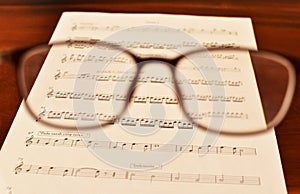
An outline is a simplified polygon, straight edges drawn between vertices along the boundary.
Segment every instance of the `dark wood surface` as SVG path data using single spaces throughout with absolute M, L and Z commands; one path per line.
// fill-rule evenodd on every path
M 297 70 L 297 81 L 299 81 L 300 59 L 300 2 L 288 0 L 262 1 L 218 1 L 214 0 L 205 2 L 197 1 L 183 2 L 185 1 L 150 1 L 142 3 L 135 1 L 112 3 L 107 2 L 98 3 L 94 0 L 84 4 L 71 4 L 69 3 L 57 5 L 47 1 L 43 4 L 39 4 L 38 0 L 31 0 L 32 5 L 22 5 L 19 0 L 14 0 L 10 3 L 0 2 L 0 51 L 8 51 L 27 47 L 48 41 L 53 31 L 60 16 L 63 11 L 91 11 L 114 12 L 137 12 L 186 14 L 201 15 L 226 16 L 244 16 L 252 18 L 257 41 L 259 49 L 270 50 L 281 54 L 289 58 L 295 66 Z M 292 106 L 285 120 L 276 128 L 276 132 L 287 186 L 289 193 L 293 194 L 300 193 L 300 109 L 300 87 L 298 84 Z M 18 93 L 16 79 L 15 68 L 11 63 L 5 62 L 0 62 L 0 146 L 3 142 L 15 115 L 21 100 Z

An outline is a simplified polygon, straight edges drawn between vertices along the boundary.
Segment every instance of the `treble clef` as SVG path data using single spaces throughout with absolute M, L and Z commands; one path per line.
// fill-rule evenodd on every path
M 67 56 L 68 55 L 64 54 L 62 60 L 61 58 L 61 63 L 63 63 L 67 62 Z
M 21 172 L 22 170 L 23 162 L 21 162 L 15 169 L 15 174 L 17 174 Z
M 40 114 L 39 112 L 38 118 L 35 120 L 38 121 L 44 117 L 46 112 L 46 110 L 44 106 L 41 107 L 42 110 Z
M 61 76 L 61 71 L 59 70 L 57 70 L 57 72 L 54 76 L 55 80 L 59 79 Z
M 32 141 L 34 137 L 32 134 L 26 141 L 26 146 L 28 146 L 32 144 L 34 142 Z
M 72 32 L 73 31 L 77 30 L 77 24 L 73 24 L 73 26 L 71 28 Z
M 50 87 L 48 92 L 47 95 L 48 99 L 49 98 L 53 96 L 54 90 L 52 87 Z

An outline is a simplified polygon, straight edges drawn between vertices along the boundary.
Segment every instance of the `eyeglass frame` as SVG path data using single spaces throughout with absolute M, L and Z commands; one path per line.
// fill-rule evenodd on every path
M 219 129 L 212 129 L 197 122 L 189 115 L 183 102 L 182 103 L 183 96 L 177 82 L 174 81 L 175 90 L 178 100 L 179 105 L 187 119 L 198 128 L 203 130 L 226 135 L 245 135 L 256 134 L 267 131 L 267 130 L 277 126 L 284 118 L 287 113 L 292 102 L 292 99 L 295 91 L 296 83 L 296 73 L 294 68 L 290 61 L 281 55 L 266 51 L 254 51 L 256 54 L 250 56 L 260 57 L 271 60 L 276 61 L 284 67 L 287 71 L 289 76 L 286 92 L 281 107 L 273 119 L 267 123 L 266 128 L 259 129 L 253 132 L 225 132 Z M 137 67 L 136 73 L 128 90 L 128 95 L 126 97 L 126 102 L 121 111 L 112 121 L 105 123 L 101 123 L 101 128 L 110 125 L 119 119 L 125 112 L 130 102 L 130 99 L 135 91 L 135 87 L 138 82 L 138 77 L 142 68 L 149 62 L 146 62 L 155 60 L 163 63 L 170 64 L 175 68 L 179 61 L 183 58 L 194 53 L 201 52 L 225 50 L 228 51 L 244 51 L 253 52 L 249 48 L 228 46 L 224 47 L 210 47 L 198 49 L 194 49 L 178 56 L 170 59 L 159 57 L 140 57 L 119 45 L 113 43 L 97 41 L 91 41 L 69 40 L 67 41 L 53 43 L 52 45 L 61 45 L 70 44 L 78 42 L 86 42 L 94 44 L 102 44 L 121 51 L 127 54 L 133 58 Z M 20 93 L 25 102 L 26 108 L 32 116 L 37 116 L 31 109 L 26 102 L 29 93 L 27 92 L 25 84 L 22 80 L 25 80 L 25 75 L 21 72 L 24 72 L 24 61 L 38 51 L 42 49 L 48 50 L 51 45 L 45 44 L 40 44 L 40 45 L 26 49 L 22 49 L 15 52 L 2 53 L 2 58 L 7 58 L 8 55 L 12 60 L 17 55 L 23 54 L 22 55 L 17 67 L 18 83 Z M 171 70 L 173 81 L 176 77 L 174 68 L 168 67 Z M 55 127 L 62 127 L 59 125 L 55 125 L 42 121 L 43 124 L 49 125 Z M 94 126 L 90 128 L 99 128 L 99 126 Z

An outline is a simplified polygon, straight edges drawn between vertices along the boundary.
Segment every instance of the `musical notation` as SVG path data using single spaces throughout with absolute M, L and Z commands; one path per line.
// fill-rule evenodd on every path
M 71 53 L 69 54 L 63 54 L 61 60 L 61 64 L 68 63 L 79 63 L 77 62 L 84 63 L 112 63 L 110 62 L 118 63 L 135 64 L 136 62 L 129 56 L 119 56 L 109 57 L 102 55 L 95 55 L 79 53 Z M 202 58 L 218 59 L 227 60 L 236 60 L 238 59 L 236 55 L 232 54 L 219 53 L 209 52 L 204 52 L 197 55 L 197 59 Z M 223 71 L 238 72 L 241 70 L 238 68 L 231 68 L 227 67 L 217 68 L 216 67 L 212 68 L 211 66 L 207 65 L 199 65 L 196 67 L 198 67 L 203 70 L 214 70 Z M 166 57 L 166 56 L 155 54 L 138 54 L 138 56 L 143 58 L 148 57 Z
M 110 62 L 118 63 L 135 64 L 135 63 L 131 58 L 127 57 L 112 57 L 108 58 L 104 56 L 89 55 L 85 56 L 86 55 L 79 53 L 81 54 L 69 54 L 71 55 L 64 54 L 61 59 L 61 64 L 86 63 L 84 64 L 91 63 L 112 63 Z M 235 73 L 240 72 L 241 68 L 236 66 L 232 67 L 226 66 L 221 66 L 201 65 L 196 65 L 198 66 L 193 69 L 204 71 L 228 72 Z M 237 60 L 235 56 L 231 55 L 217 54 L 212 54 L 208 56 L 207 57 L 207 58 L 220 59 L 224 60 L 226 59 L 230 59 Z M 163 57 L 159 55 L 159 56 L 152 54 L 151 55 L 147 55 L 147 57 Z M 145 58 L 145 55 L 141 56 Z
M 72 23 L 71 30 L 74 31 L 81 31 L 85 30 L 90 31 L 102 31 L 100 32 L 107 31 L 112 32 L 118 30 L 120 30 L 120 26 L 116 25 L 112 26 L 102 26 L 101 24 L 101 26 L 91 23 L 82 23 L 76 24 L 78 23 L 74 23 L 73 25 Z
M 103 50 L 112 50 L 119 51 L 123 49 L 143 49 L 166 50 L 176 50 L 184 48 L 185 49 L 201 49 L 208 48 L 206 49 L 218 48 L 222 49 L 235 48 L 239 48 L 241 47 L 232 42 L 226 43 L 222 43 L 213 41 L 207 42 L 201 42 L 201 43 L 194 41 L 183 41 L 179 43 L 165 43 L 154 41 L 155 42 L 142 41 L 144 42 L 136 41 L 124 41 L 126 40 L 118 41 L 108 41 L 97 39 L 92 39 L 88 37 L 82 37 L 73 39 L 66 42 L 68 48 L 84 49 L 95 48 Z M 231 56 L 237 56 L 232 54 L 228 55 L 223 59 L 231 59 Z M 211 52 L 202 50 L 206 53 L 210 53 Z
M 194 113 L 188 113 L 191 118 L 200 120 L 206 118 L 219 118 L 219 117 L 235 119 L 248 119 L 248 114 L 247 114 L 243 112 L 215 112 L 211 111 L 213 112 L 208 111 L 210 112 Z
M 129 57 L 116 56 L 112 57 L 108 57 L 100 55 L 86 55 L 81 53 L 79 54 L 68 54 L 70 55 L 64 54 L 61 60 L 61 63 L 68 63 L 72 62 L 72 63 L 76 62 L 93 63 L 98 63 L 100 62 L 105 64 L 106 63 L 112 63 L 110 62 L 118 63 L 135 64 L 135 62 Z
M 232 31 L 227 29 L 221 28 L 212 28 L 208 29 L 200 28 L 200 29 L 189 27 L 181 27 L 177 29 L 166 28 L 158 27 L 160 26 L 155 27 L 151 26 L 152 27 L 142 26 L 138 26 L 140 27 L 133 28 L 129 28 L 123 29 L 123 30 L 128 31 L 139 31 L 143 32 L 148 31 L 148 32 L 167 33 L 171 33 L 172 31 L 177 32 L 175 31 L 180 32 L 202 34 L 217 35 L 221 35 L 238 36 L 238 32 L 236 31 Z M 107 25 L 108 26 L 99 25 L 91 23 L 73 23 L 71 27 L 72 32 L 73 31 L 99 31 L 103 32 L 107 31 L 110 32 L 122 30 L 124 27 L 122 27 L 118 25 L 111 25 L 113 26 Z
M 94 101 L 94 100 L 103 101 L 121 100 L 122 101 L 127 100 L 127 96 L 124 96 L 120 94 L 115 94 L 93 93 L 78 92 L 62 91 L 56 91 L 51 87 L 50 87 L 46 95 L 48 98 L 63 99 L 89 100 Z M 241 103 L 246 101 L 244 100 L 246 100 L 244 96 L 223 96 L 205 95 L 201 95 L 197 94 L 199 95 L 183 95 L 183 100 L 190 100 L 205 101 L 232 102 Z M 128 100 L 131 102 L 138 103 L 142 103 L 167 104 L 178 104 L 178 102 L 177 98 L 165 96 L 141 96 L 134 95 Z
M 254 176 L 233 175 L 217 174 L 200 174 L 192 173 L 170 172 L 141 171 L 116 170 L 110 169 L 100 169 L 92 167 L 82 167 L 76 168 L 72 167 L 50 166 L 52 165 L 47 166 L 31 164 L 25 164 L 22 162 L 18 164 L 14 171 L 15 175 L 28 174 L 45 175 L 50 176 L 73 177 L 80 177 L 98 179 L 114 179 L 132 181 L 148 181 L 152 183 L 164 181 L 164 182 L 181 183 L 196 183 L 219 184 L 246 185 L 260 185 L 261 183 L 260 177 Z
M 168 144 L 146 143 L 135 143 L 123 142 L 101 141 L 84 141 L 80 138 L 75 139 L 73 138 L 64 138 L 42 137 L 36 137 L 32 135 L 25 140 L 25 144 L 27 147 L 32 146 L 39 146 L 62 147 L 84 148 L 91 147 L 94 149 L 100 149 L 123 150 L 127 150 L 147 152 L 176 152 L 185 153 L 202 154 L 200 155 L 208 154 L 229 155 L 240 156 L 244 156 L 257 155 L 256 148 L 247 147 L 229 146 L 215 146 L 209 145 L 205 146 L 191 145 L 180 145 Z
M 246 98 L 243 96 L 224 96 L 206 95 L 202 95 L 196 94 L 198 95 L 183 95 L 183 100 L 191 100 L 206 101 L 223 102 L 231 102 L 240 103 L 245 102 Z
M 60 91 L 56 91 L 52 88 L 49 88 L 49 91 L 48 91 L 46 96 L 49 98 L 62 99 L 75 99 L 88 100 L 109 101 L 116 100 L 120 100 L 122 101 L 127 100 L 127 96 L 124 96 L 120 94 L 103 94 L 99 93 L 91 94 L 93 93 L 76 92 Z M 177 98 L 168 97 L 168 96 L 163 97 L 155 96 L 137 96 L 133 95 L 129 100 L 135 103 L 145 103 L 166 104 L 178 104 L 178 102 Z
M 66 71 L 62 73 L 61 70 L 57 70 L 57 71 L 54 76 L 55 81 L 56 80 L 61 79 L 77 79 L 94 80 L 100 82 L 132 82 L 135 78 L 135 76 L 131 75 L 125 75 L 123 76 L 107 74 L 97 74 L 87 73 L 73 74 Z M 189 78 L 185 79 L 175 79 L 176 84 L 188 84 L 195 85 L 212 86 L 235 87 L 239 87 L 243 85 L 243 82 L 238 80 L 237 81 L 229 80 L 216 80 L 198 79 L 194 79 Z M 161 76 L 147 76 L 139 75 L 137 78 L 137 82 L 140 83 L 174 83 L 174 79 L 172 77 L 168 76 L 163 77 Z
M 39 115 L 39 120 L 44 118 L 45 117 L 48 119 L 52 119 L 61 120 L 59 119 L 68 120 L 75 120 L 90 121 L 94 121 L 98 120 L 100 122 L 105 122 L 113 125 L 114 124 L 119 124 L 122 126 L 146 127 L 157 127 L 162 129 L 165 128 L 192 129 L 194 127 L 192 123 L 188 121 L 180 120 L 167 120 L 163 119 L 143 118 L 118 118 L 114 115 L 110 115 L 101 113 L 87 113 L 81 112 L 77 113 L 66 111 L 52 111 L 54 110 L 47 111 L 45 107 L 42 107 L 42 111 Z
M 188 121 L 180 120 L 170 120 L 150 118 L 133 118 L 127 117 L 123 118 L 119 118 L 118 119 L 116 115 L 112 115 L 101 113 L 74 112 L 68 111 L 48 110 L 43 105 L 41 113 L 40 111 L 39 116 L 37 121 L 46 117 L 46 119 L 67 120 L 72 120 L 93 121 L 106 122 L 112 124 L 119 124 L 124 126 L 147 127 L 171 128 L 186 129 L 193 129 L 194 126 L 192 122 Z M 213 112 L 209 111 L 207 112 L 193 113 L 189 113 L 190 117 L 198 120 L 206 118 L 210 118 L 219 117 L 235 119 L 248 119 L 248 114 L 241 112 Z
M 189 33 L 195 33 L 200 34 L 198 33 L 208 34 L 219 35 L 223 35 L 238 36 L 238 32 L 237 31 L 233 31 L 226 29 L 219 28 L 205 29 L 201 28 L 201 29 L 192 28 L 188 27 L 189 28 L 180 28 L 179 30 Z

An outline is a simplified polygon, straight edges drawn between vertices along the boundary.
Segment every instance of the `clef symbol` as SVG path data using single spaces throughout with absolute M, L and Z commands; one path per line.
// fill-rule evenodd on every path
M 61 76 L 61 71 L 59 70 L 57 70 L 57 72 L 54 76 L 55 80 L 59 79 Z
M 44 106 L 41 107 L 42 110 L 40 114 L 39 112 L 38 118 L 35 120 L 38 121 L 44 117 L 46 112 L 46 110 Z
M 15 174 L 17 174 L 21 172 L 22 170 L 23 162 L 21 162 L 15 169 Z
M 67 62 L 67 56 L 68 55 L 64 54 L 62 60 L 61 58 L 61 63 L 63 63 Z
M 73 31 L 77 30 L 77 24 L 73 24 L 73 26 L 71 28 L 72 32 Z
M 49 98 L 53 96 L 54 90 L 52 87 L 50 88 L 49 89 L 49 90 L 47 94 L 48 99 Z
M 26 141 L 26 146 L 28 146 L 32 144 L 34 142 L 32 141 L 34 137 L 32 134 Z

